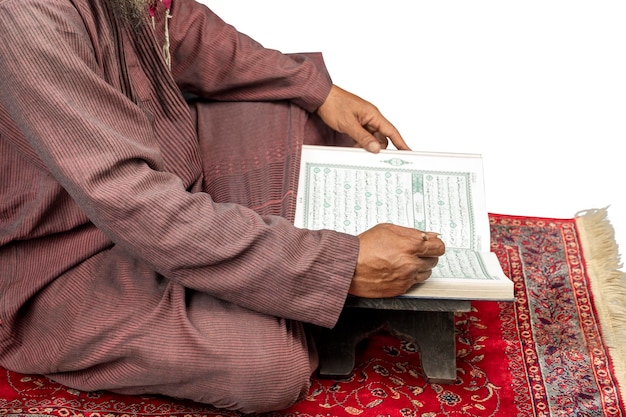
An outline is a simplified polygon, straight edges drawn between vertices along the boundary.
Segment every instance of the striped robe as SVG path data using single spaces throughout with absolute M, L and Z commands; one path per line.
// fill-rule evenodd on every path
M 0 365 L 17 372 L 41 374 L 81 390 L 105 389 L 128 394 L 160 393 L 247 412 L 286 408 L 305 394 L 317 358 L 305 327 L 310 324 L 332 328 L 342 308 L 358 256 L 358 238 L 333 232 L 297 230 L 292 224 L 301 142 L 326 143 L 343 139 L 333 136 L 310 114 L 323 102 L 332 84 L 320 60 L 268 50 L 222 21 L 206 7 L 191 0 L 174 0 L 169 27 L 171 70 L 163 59 L 164 26 L 162 5 L 157 11 L 156 26 L 134 30 L 118 24 L 103 0 L 0 0 L 0 315 Z M 189 106 L 181 92 L 202 98 Z

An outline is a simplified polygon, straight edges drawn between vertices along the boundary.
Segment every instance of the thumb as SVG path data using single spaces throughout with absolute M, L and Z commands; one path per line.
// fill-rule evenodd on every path
M 358 144 L 370 152 L 374 153 L 378 153 L 382 148 L 380 141 L 371 133 L 361 126 L 356 123 L 354 127 L 354 131 L 347 134 L 355 139 Z

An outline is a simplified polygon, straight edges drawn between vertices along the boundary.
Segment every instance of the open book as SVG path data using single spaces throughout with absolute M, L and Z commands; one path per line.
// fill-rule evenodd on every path
M 495 254 L 490 251 L 489 219 L 485 204 L 482 158 L 476 154 L 435 153 L 389 150 L 374 154 L 358 148 L 315 146 L 304 145 L 302 154 L 295 221 L 295 226 L 314 230 L 329 229 L 356 235 L 380 223 L 391 223 L 439 233 L 446 246 L 446 253 L 442 256 L 429 279 L 411 288 L 403 297 L 475 300 L 513 300 L 513 284 L 505 275 Z

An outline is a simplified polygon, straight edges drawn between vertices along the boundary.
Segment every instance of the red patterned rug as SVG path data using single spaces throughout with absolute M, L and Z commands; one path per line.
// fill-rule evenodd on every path
M 308 397 L 299 404 L 280 413 L 270 414 L 275 417 L 384 416 L 423 417 L 450 416 L 626 416 L 624 394 L 626 379 L 626 331 L 626 277 L 619 269 L 619 257 L 605 210 L 592 210 L 572 219 L 532 218 L 491 214 L 492 251 L 497 253 L 506 273 L 515 283 L 516 299 L 515 303 L 475 302 L 471 312 L 456 314 L 458 379 L 453 385 L 427 384 L 420 372 L 419 353 L 414 345 L 381 332 L 358 346 L 356 367 L 349 380 L 314 379 Z M 44 378 L 0 370 L 0 415 L 25 416 L 156 417 L 239 416 L 239 414 L 163 398 L 122 396 L 104 392 L 81 392 L 59 385 Z

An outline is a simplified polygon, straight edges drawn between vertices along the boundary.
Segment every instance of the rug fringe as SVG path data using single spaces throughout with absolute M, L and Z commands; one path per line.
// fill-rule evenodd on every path
M 626 273 L 620 270 L 623 266 L 620 262 L 619 248 L 615 240 L 614 230 L 608 219 L 607 208 L 582 211 L 576 214 L 576 224 L 578 228 L 593 296 L 601 327 L 604 340 L 611 354 L 616 376 L 620 388 L 622 400 L 626 404 Z

